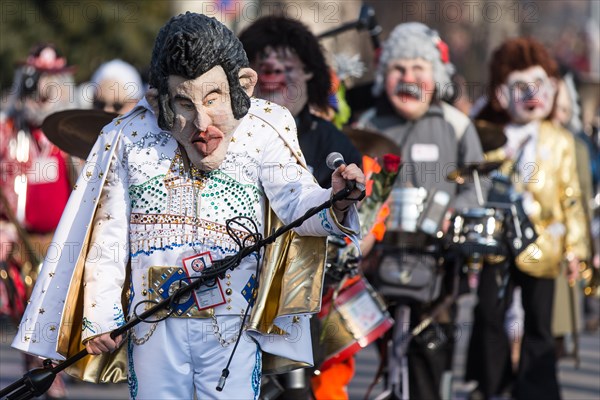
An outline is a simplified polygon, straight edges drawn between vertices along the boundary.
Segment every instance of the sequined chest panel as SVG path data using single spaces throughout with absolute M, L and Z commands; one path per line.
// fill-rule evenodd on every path
M 262 224 L 262 200 L 258 172 L 258 161 L 246 152 L 236 152 L 236 145 L 231 147 L 221 168 L 210 172 L 203 172 L 192 166 L 188 171 L 175 141 L 167 134 L 163 141 L 158 133 L 153 140 L 145 143 L 133 142 L 126 150 L 126 161 L 129 167 L 129 193 L 131 209 L 130 224 L 131 256 L 149 255 L 155 252 L 172 250 L 184 246 L 225 253 L 236 251 L 237 246 L 226 230 L 225 224 L 228 219 L 238 216 L 243 216 L 253 219 L 260 228 Z M 241 238 L 246 234 L 235 231 L 236 235 Z

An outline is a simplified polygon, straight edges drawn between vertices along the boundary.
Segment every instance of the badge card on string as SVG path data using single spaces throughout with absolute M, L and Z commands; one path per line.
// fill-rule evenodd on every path
M 225 304 L 225 297 L 221 285 L 220 279 L 216 278 L 213 285 L 210 281 L 208 285 L 204 284 L 193 292 L 195 297 L 198 309 L 202 310 Z M 210 252 L 205 252 L 183 259 L 182 262 L 184 267 L 189 277 L 194 278 L 202 275 L 202 271 L 210 269 L 212 265 L 212 260 Z

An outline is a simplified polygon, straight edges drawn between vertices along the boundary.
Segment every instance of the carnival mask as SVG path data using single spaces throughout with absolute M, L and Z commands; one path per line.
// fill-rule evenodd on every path
M 172 107 L 175 114 L 175 120 L 171 133 L 184 148 L 193 164 L 202 170 L 209 171 L 218 168 L 224 159 L 234 133 L 241 121 L 236 119 L 233 114 L 229 87 L 226 75 L 221 66 L 217 66 L 195 79 L 188 79 L 178 76 L 170 75 L 168 81 Z M 251 68 L 241 68 L 240 73 L 240 81 L 248 94 L 251 95 L 256 81 L 256 74 Z
M 547 75 L 546 71 L 540 66 L 534 66 L 524 70 L 516 71 L 510 73 L 505 83 L 498 88 L 496 95 L 501 106 L 507 111 L 511 118 L 512 122 L 520 124 L 526 124 L 533 121 L 546 119 L 552 110 L 557 85 L 555 81 Z
M 287 108 L 295 117 L 299 114 L 308 102 L 308 89 L 307 82 L 314 77 L 312 73 L 306 71 L 303 63 L 297 55 L 290 49 L 280 49 L 276 50 L 268 46 L 257 58 L 252 65 L 258 71 L 258 83 L 255 96 L 264 99 L 274 102 Z
M 415 58 L 413 59 L 398 59 L 390 61 L 387 68 L 385 82 L 385 87 L 386 93 L 390 101 L 396 112 L 406 119 L 411 120 L 415 120 L 421 118 L 428 110 L 435 94 L 436 87 L 434 79 L 432 63 L 421 58 Z

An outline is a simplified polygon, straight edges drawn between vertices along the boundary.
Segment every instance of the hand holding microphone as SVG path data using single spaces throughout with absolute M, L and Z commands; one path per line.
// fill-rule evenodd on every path
M 345 212 L 353 203 L 363 198 L 365 190 L 365 177 L 361 169 L 355 164 L 346 165 L 343 156 L 337 152 L 332 152 L 327 156 L 326 161 L 327 166 L 333 170 L 332 179 L 332 187 L 334 194 L 345 189 L 351 190 L 349 196 L 344 200 L 340 200 L 334 204 L 334 209 L 341 212 Z

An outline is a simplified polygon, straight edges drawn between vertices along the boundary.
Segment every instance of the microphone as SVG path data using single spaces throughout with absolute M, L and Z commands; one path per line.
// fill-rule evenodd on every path
M 219 379 L 218 384 L 216 388 L 217 391 L 221 392 L 223 389 L 225 385 L 227 377 L 229 376 L 229 370 L 226 366 L 226 368 L 222 370 L 222 374 L 220 378 Z M 234 355 L 232 353 L 232 355 L 230 358 L 231 361 L 231 357 Z
M 338 168 L 339 166 L 344 165 L 346 164 L 344 159 L 342 155 L 338 152 L 332 152 L 327 156 L 326 160 L 326 164 L 330 169 L 334 170 Z
M 327 156 L 326 160 L 326 164 L 330 169 L 335 170 L 342 165 L 346 165 L 343 155 L 338 152 L 332 152 Z M 358 183 L 354 181 L 347 181 L 347 187 L 349 190 L 353 190 L 356 188 L 361 191 L 365 191 L 365 185 L 361 183 Z

